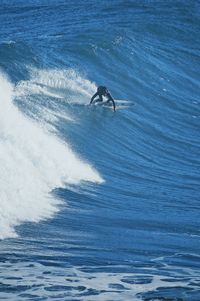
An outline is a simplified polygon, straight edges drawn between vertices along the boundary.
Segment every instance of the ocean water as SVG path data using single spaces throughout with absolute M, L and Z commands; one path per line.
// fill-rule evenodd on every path
M 200 301 L 200 97 L 200 2 L 196 0 L 112 0 L 108 1 L 80 0 L 0 0 L 0 211 L 0 300 L 19 301 L 27 300 L 106 301 L 142 300 L 151 301 L 185 301 Z M 106 85 L 115 99 L 127 100 L 126 105 L 115 112 L 105 107 L 87 106 L 98 85 Z

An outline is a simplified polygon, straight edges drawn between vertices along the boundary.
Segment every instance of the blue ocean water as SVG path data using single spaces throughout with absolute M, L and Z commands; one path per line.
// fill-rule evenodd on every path
M 200 138 L 199 134 L 200 114 L 199 84 L 200 72 L 200 2 L 194 0 L 158 1 L 148 0 L 112 0 L 108 1 L 80 0 L 1 0 L 0 13 L 0 175 L 0 300 L 82 300 L 86 301 L 159 300 L 200 300 L 200 195 L 199 191 L 200 177 Z M 87 106 L 98 85 L 106 85 L 115 99 L 128 100 L 127 106 L 114 112 L 106 107 Z

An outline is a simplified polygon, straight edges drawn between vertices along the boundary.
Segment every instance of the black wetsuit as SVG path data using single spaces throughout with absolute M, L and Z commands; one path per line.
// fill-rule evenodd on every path
M 114 112 L 115 110 L 115 103 L 113 98 L 109 92 L 106 87 L 102 86 L 99 86 L 96 93 L 92 96 L 90 103 L 91 105 L 92 103 L 97 96 L 100 97 L 94 101 L 97 102 L 102 102 L 103 100 L 103 96 L 107 98 L 107 102 L 110 102 L 110 100 L 113 104 Z

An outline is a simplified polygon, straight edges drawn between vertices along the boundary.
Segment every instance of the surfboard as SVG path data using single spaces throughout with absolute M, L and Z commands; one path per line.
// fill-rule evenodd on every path
M 127 100 L 114 100 L 116 105 L 116 110 L 121 109 L 126 109 L 128 108 L 132 105 L 134 105 L 134 103 Z M 95 106 L 99 106 L 105 108 L 112 109 L 113 111 L 113 104 L 110 100 L 110 102 L 104 101 L 102 102 L 98 102 L 94 103 Z
M 122 106 L 127 105 L 133 105 L 133 103 L 127 100 L 114 100 L 115 104 L 118 105 Z M 110 102 L 104 101 L 103 102 L 99 101 L 98 102 L 94 102 L 94 105 L 101 106 L 111 106 L 112 108 L 113 104 L 110 100 Z
M 130 103 L 130 101 L 126 100 L 115 100 L 116 103 L 125 104 Z
M 115 110 L 122 109 L 126 109 L 130 108 L 130 106 L 124 105 L 116 105 Z M 105 108 L 109 109 L 114 110 L 113 106 L 103 106 L 103 108 Z

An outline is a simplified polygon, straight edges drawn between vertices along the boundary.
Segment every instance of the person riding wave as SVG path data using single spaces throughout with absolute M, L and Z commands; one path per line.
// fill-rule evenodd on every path
M 96 101 L 94 102 L 103 102 L 103 96 L 107 98 L 107 103 L 112 102 L 114 111 L 116 110 L 116 106 L 113 98 L 108 90 L 105 86 L 100 86 L 97 88 L 97 92 L 93 95 L 90 102 L 91 105 L 94 100 Z M 95 100 L 95 99 L 98 95 L 99 98 Z

